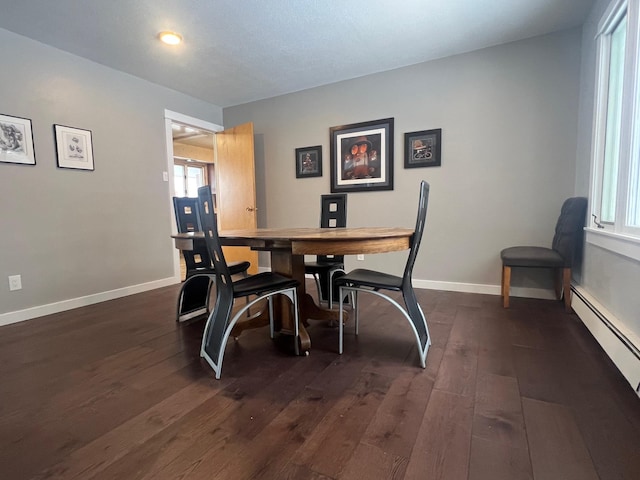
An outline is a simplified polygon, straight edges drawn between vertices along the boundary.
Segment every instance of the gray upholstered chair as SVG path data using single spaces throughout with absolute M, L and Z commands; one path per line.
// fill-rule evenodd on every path
M 587 206 L 587 199 L 583 197 L 574 197 L 566 200 L 563 205 L 556 226 L 551 248 L 535 246 L 520 246 L 510 247 L 502 250 L 500 255 L 502 260 L 502 287 L 503 307 L 508 309 L 510 288 L 511 268 L 545 268 L 555 270 L 555 285 L 556 295 L 559 300 L 564 295 L 565 310 L 571 311 L 570 284 L 572 275 L 571 270 L 575 260 L 577 250 L 582 240 Z

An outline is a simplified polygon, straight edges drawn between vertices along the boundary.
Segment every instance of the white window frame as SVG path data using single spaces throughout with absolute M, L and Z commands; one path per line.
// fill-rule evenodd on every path
M 181 197 L 187 195 L 188 191 L 188 168 L 197 168 L 202 170 L 202 185 L 206 185 L 208 182 L 207 168 L 207 163 L 185 158 L 181 157 L 174 157 L 174 165 L 178 165 L 184 167 L 184 173 L 183 177 L 185 188 L 185 192 L 175 192 L 175 195 Z M 175 184 L 174 189 L 175 191 Z
M 639 1 L 613 0 L 604 14 L 598 26 L 597 43 L 597 69 L 595 91 L 595 113 L 594 118 L 591 179 L 591 208 L 587 234 L 587 241 L 598 246 L 640 261 L 640 227 L 626 225 L 632 158 L 638 159 L 640 152 L 640 90 L 637 58 L 639 53 L 640 23 L 640 14 Z M 612 223 L 601 222 L 602 186 L 606 124 L 608 100 L 609 58 L 611 33 L 625 13 L 627 18 L 623 84 L 620 141 L 619 151 L 615 218 Z

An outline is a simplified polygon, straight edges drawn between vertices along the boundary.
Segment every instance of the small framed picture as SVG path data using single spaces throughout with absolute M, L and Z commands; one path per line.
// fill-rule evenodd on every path
M 87 170 L 94 170 L 94 160 L 92 146 L 92 134 L 90 130 L 87 130 L 60 125 L 54 125 L 56 144 L 57 162 L 59 168 L 63 168 Z
M 32 165 L 36 165 L 33 137 L 31 120 L 29 119 L 0 114 L 0 162 L 17 164 Z
M 296 178 L 318 177 L 322 177 L 322 146 L 311 146 L 313 147 L 295 148 L 296 164 Z
M 441 166 L 441 129 L 433 129 L 429 130 L 405 133 L 405 155 L 404 168 L 411 168 Z

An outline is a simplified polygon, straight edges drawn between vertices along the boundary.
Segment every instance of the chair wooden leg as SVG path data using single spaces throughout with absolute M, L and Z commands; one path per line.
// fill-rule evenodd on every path
M 563 293 L 564 297 L 565 309 L 567 312 L 571 312 L 571 292 L 570 288 L 571 282 L 571 268 L 564 268 L 562 273 Z
M 554 269 L 553 273 L 554 275 L 554 286 L 557 300 L 561 300 L 562 298 L 563 286 L 564 285 L 563 280 L 563 269 L 557 268 L 559 269 Z
M 511 267 L 503 265 L 502 276 L 502 290 L 503 304 L 503 308 L 509 308 L 509 297 L 510 287 Z

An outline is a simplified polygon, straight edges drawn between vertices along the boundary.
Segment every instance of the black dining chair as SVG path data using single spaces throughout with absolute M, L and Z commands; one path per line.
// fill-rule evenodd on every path
M 353 293 L 353 303 L 355 334 L 359 334 L 358 297 L 361 292 L 374 294 L 388 301 L 398 309 L 408 321 L 411 326 L 416 339 L 422 368 L 426 367 L 426 357 L 431 341 L 425 316 L 417 300 L 412 284 L 412 273 L 425 226 L 429 192 L 429 184 L 423 180 L 420 185 L 419 201 L 416 225 L 411 241 L 411 246 L 402 277 L 376 271 L 364 269 L 357 269 L 335 279 L 335 283 L 339 288 L 339 354 L 343 353 L 344 324 L 343 319 L 343 300 L 348 293 Z M 401 292 L 404 299 L 405 308 L 388 295 L 380 291 L 383 290 Z
M 331 309 L 333 305 L 334 292 L 333 279 L 337 272 L 344 272 L 344 255 L 317 255 L 315 261 L 305 262 L 305 273 L 313 276 L 317 287 L 318 297 L 318 303 L 326 302 Z M 320 228 L 342 228 L 346 227 L 347 206 L 347 194 L 327 194 L 321 196 L 321 205 Z
M 210 275 L 215 273 L 213 265 L 204 239 L 198 238 L 193 240 L 193 250 L 182 250 L 186 268 L 185 279 L 178 295 L 177 310 L 177 321 L 182 322 L 203 315 L 209 315 L 210 293 L 213 282 Z M 198 199 L 190 197 L 173 197 L 173 201 L 178 233 L 198 232 L 202 231 L 201 221 L 198 212 Z M 251 262 L 244 261 L 228 264 L 232 275 L 241 274 L 246 277 Z
M 214 272 L 208 274 L 216 284 L 216 300 L 215 305 L 207 320 L 203 335 L 200 354 L 213 369 L 218 380 L 220 378 L 226 343 L 233 328 L 244 313 L 254 304 L 264 299 L 268 300 L 270 327 L 270 336 L 274 338 L 273 299 L 274 295 L 283 295 L 289 298 L 292 304 L 294 323 L 295 354 L 299 354 L 298 336 L 299 332 L 299 322 L 297 292 L 299 282 L 291 278 L 272 272 L 264 272 L 234 281 L 230 270 L 225 260 L 218 233 L 216 216 L 214 212 L 209 188 L 205 186 L 198 189 L 198 207 L 208 251 L 213 262 Z M 232 317 L 232 311 L 236 298 L 254 296 L 256 297 L 245 304 Z
M 511 274 L 512 268 L 542 268 L 555 270 L 555 290 L 558 301 L 564 296 L 565 311 L 571 312 L 571 303 L 570 286 L 572 274 L 572 266 L 582 239 L 588 201 L 586 197 L 573 197 L 564 201 L 556 226 L 551 248 L 536 246 L 516 246 L 503 249 L 500 254 L 502 262 L 502 272 L 501 291 L 504 309 L 509 307 Z

